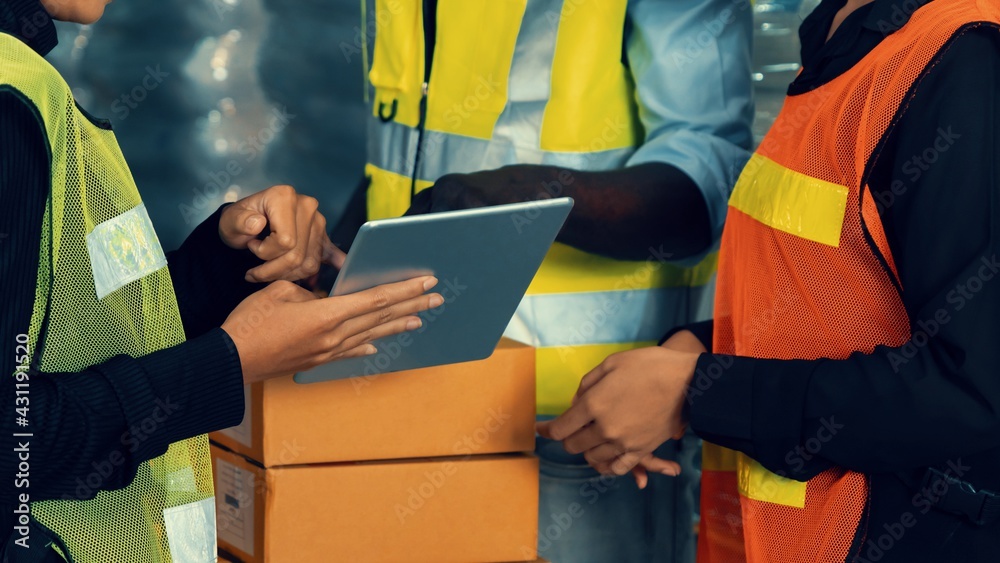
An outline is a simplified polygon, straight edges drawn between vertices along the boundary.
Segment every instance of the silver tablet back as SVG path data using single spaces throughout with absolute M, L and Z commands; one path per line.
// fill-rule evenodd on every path
M 372 356 L 335 362 L 295 375 L 295 381 L 304 383 L 363 376 L 483 359 L 491 355 L 572 207 L 572 198 L 558 198 L 525 203 L 368 222 L 362 227 L 330 295 L 347 295 L 382 284 L 396 282 L 422 275 L 436 275 L 440 282 L 433 291 L 441 293 L 446 302 L 438 309 L 420 314 L 424 325 L 416 331 L 375 341 L 378 353 Z

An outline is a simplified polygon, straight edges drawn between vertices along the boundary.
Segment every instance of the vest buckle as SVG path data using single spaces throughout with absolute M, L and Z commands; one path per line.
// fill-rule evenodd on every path
M 921 490 L 935 496 L 934 507 L 939 510 L 951 514 L 964 517 L 977 526 L 984 526 L 997 520 L 1000 515 L 1000 495 L 986 490 L 977 490 L 973 485 L 934 468 L 928 468 L 922 482 Z

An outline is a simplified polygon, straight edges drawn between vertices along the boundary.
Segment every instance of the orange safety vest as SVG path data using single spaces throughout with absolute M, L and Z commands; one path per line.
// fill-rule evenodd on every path
M 971 27 L 1000 24 L 1000 4 L 995 0 L 935 0 L 917 10 L 905 26 L 888 37 L 852 69 L 811 92 L 788 97 L 778 119 L 743 172 L 732 195 L 720 253 L 713 352 L 771 359 L 843 359 L 856 352 L 871 353 L 878 345 L 901 346 L 910 339 L 910 320 L 902 302 L 897 272 L 866 177 L 868 164 L 918 79 L 951 39 Z M 743 454 L 706 443 L 704 453 L 698 562 L 703 563 L 779 563 L 840 562 L 853 560 L 855 535 L 864 533 L 864 514 L 870 488 L 867 475 L 840 468 L 828 470 L 805 483 L 778 476 Z

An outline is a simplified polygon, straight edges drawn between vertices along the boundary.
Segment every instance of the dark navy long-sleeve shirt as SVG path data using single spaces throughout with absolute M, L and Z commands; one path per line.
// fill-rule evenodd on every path
M 990 24 L 967 27 L 940 52 L 919 80 L 871 167 L 870 184 L 900 278 L 902 299 L 911 320 L 913 340 L 899 348 L 880 347 L 871 354 L 857 353 L 844 360 L 791 361 L 702 355 L 689 399 L 690 426 L 706 440 L 746 453 L 774 472 L 804 481 L 833 465 L 869 475 L 872 495 L 867 510 L 869 539 L 877 539 L 909 512 L 916 516 L 916 524 L 879 561 L 994 561 L 1000 551 L 1000 524 L 984 531 L 941 512 L 924 510 L 927 505 L 897 474 L 920 476 L 926 467 L 961 468 L 961 478 L 983 489 L 1000 491 L 1000 206 L 1000 30 Z M 863 58 L 889 34 L 905 24 L 913 10 L 931 0 L 878 0 L 853 12 L 827 42 L 827 30 L 845 0 L 827 0 L 802 24 L 803 70 L 788 92 L 794 96 L 831 81 Z M 690 327 L 711 350 L 711 322 Z
M 31 374 L 31 462 L 27 488 L 15 488 L 18 459 L 15 433 L 27 430 L 16 426 L 14 377 L 0 387 L 0 535 L 5 536 L 11 531 L 9 505 L 19 492 L 29 492 L 31 501 L 92 497 L 100 490 L 127 487 L 140 464 L 165 452 L 170 443 L 240 423 L 243 413 L 243 380 L 239 357 L 231 338 L 219 327 L 238 302 L 260 287 L 243 281 L 244 272 L 261 263 L 249 252 L 229 249 L 218 236 L 219 211 L 197 228 L 179 250 L 168 254 L 169 268 L 188 342 L 137 359 L 121 355 L 77 373 Z M 28 332 L 34 298 L 44 212 L 50 189 L 50 160 L 44 125 L 32 102 L 9 86 L 0 88 L 0 300 L 4 307 L 0 322 L 0 356 L 9 360 L 8 375 L 15 373 L 16 336 Z M 55 45 L 55 29 L 37 0 L 0 0 L 0 29 L 21 39 L 43 55 Z M 158 421 L 154 430 L 145 420 L 148 416 Z

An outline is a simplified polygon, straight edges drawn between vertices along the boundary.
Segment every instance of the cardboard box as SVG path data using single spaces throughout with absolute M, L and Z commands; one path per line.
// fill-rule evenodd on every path
M 510 340 L 502 340 L 493 356 L 481 361 L 330 382 L 300 385 L 287 376 L 246 387 L 247 412 L 242 425 L 210 434 L 212 440 L 262 463 L 266 467 L 311 463 L 468 455 L 533 451 L 535 412 L 535 349 Z
M 526 454 L 503 454 L 457 458 L 323 464 L 264 468 L 239 455 L 212 445 L 220 548 L 247 563 L 275 563 L 312 561 L 419 562 L 449 563 L 531 561 L 537 557 L 538 459 Z

